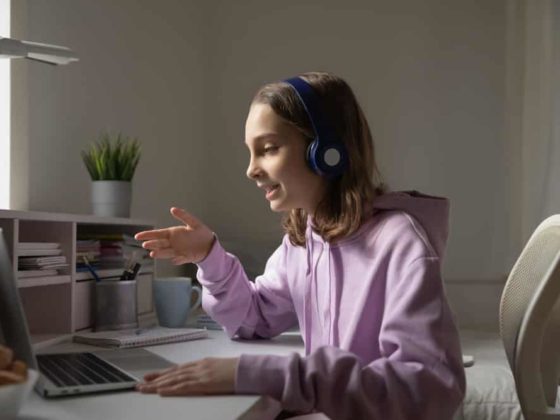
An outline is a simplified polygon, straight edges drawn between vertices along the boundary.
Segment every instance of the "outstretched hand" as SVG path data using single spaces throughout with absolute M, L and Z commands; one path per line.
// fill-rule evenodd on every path
M 232 394 L 235 390 L 235 374 L 239 360 L 236 356 L 235 358 L 207 358 L 193 362 L 175 366 L 165 370 L 148 374 L 144 376 L 144 382 L 137 385 L 136 389 L 143 393 L 157 393 L 162 396 L 210 395 L 211 394 Z
M 215 238 L 213 233 L 206 225 L 184 210 L 173 206 L 170 211 L 174 218 L 183 223 L 183 225 L 166 228 L 140 232 L 135 235 L 135 239 L 143 241 L 143 248 L 150 250 L 150 257 L 160 259 L 171 259 L 171 262 L 176 265 L 188 263 L 196 263 L 203 260 L 207 256 L 211 249 Z

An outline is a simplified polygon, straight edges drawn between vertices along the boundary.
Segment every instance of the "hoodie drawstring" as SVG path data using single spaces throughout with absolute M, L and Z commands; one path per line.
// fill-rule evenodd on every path
M 331 262 L 332 256 L 332 249 L 328 243 L 328 267 L 329 285 L 332 285 L 333 292 L 332 295 L 332 299 L 329 295 L 329 313 L 330 329 L 331 333 L 329 343 L 336 347 L 340 347 L 338 325 L 340 309 L 339 309 L 341 289 L 342 289 L 340 282 L 342 280 L 332 272 L 332 266 Z M 333 312 L 331 317 L 331 311 Z
M 315 261 L 314 248 L 314 240 L 311 225 L 309 224 L 306 230 L 306 258 L 307 262 L 306 275 L 306 291 L 304 299 L 303 316 L 305 332 L 305 344 L 306 354 L 310 353 L 312 346 L 312 314 L 315 309 L 321 330 L 327 333 L 327 344 L 338 346 L 338 312 L 337 308 L 340 297 L 340 286 L 338 280 L 333 272 L 332 261 L 332 248 L 328 242 L 322 242 L 322 249 Z M 323 313 L 319 313 L 319 305 L 317 269 L 320 258 L 324 255 L 326 258 L 326 278 L 320 280 L 326 288 L 327 295 L 325 301 L 326 308 L 324 308 Z
M 326 313 L 327 317 L 328 333 L 328 344 L 332 344 L 333 340 L 333 331 L 331 319 L 331 310 L 333 302 L 332 303 L 333 290 L 331 270 L 331 250 L 328 241 L 325 245 L 327 257 L 328 291 L 328 307 Z
M 304 341 L 306 355 L 310 353 L 311 345 L 311 313 L 310 315 L 311 307 L 312 286 L 313 270 L 312 266 L 313 250 L 313 240 L 311 236 L 311 227 L 309 224 L 307 227 L 305 236 L 306 240 L 306 254 L 307 260 L 305 293 L 304 298 L 303 311 L 305 340 Z

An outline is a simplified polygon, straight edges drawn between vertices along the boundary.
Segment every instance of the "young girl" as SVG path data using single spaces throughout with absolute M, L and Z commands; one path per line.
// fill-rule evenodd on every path
M 464 397 L 465 383 L 459 340 L 442 286 L 441 267 L 447 234 L 448 200 L 415 193 L 385 193 L 376 168 L 372 139 L 366 119 L 349 86 L 341 79 L 329 73 L 306 73 L 296 78 L 265 85 L 254 96 L 246 123 L 245 142 L 251 155 L 247 176 L 263 189 L 272 210 L 285 213 L 283 242 L 267 262 L 264 273 L 250 283 L 238 259 L 225 251 L 211 230 L 186 211 L 173 207 L 170 212 L 184 225 L 136 234 L 154 258 L 169 258 L 175 265 L 194 261 L 198 266 L 197 277 L 203 287 L 203 307 L 230 335 L 242 338 L 273 337 L 298 323 L 304 340 L 306 356 L 246 355 L 229 359 L 206 359 L 148 375 L 138 389 L 163 395 L 218 394 L 230 393 L 268 395 L 280 401 L 285 410 L 296 413 L 321 412 L 334 419 L 450 419 Z

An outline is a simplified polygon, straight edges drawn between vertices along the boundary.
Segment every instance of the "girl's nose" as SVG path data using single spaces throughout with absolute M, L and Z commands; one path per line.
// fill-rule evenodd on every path
M 251 161 L 248 166 L 246 174 L 248 178 L 253 180 L 258 178 L 262 172 L 262 170 L 256 165 L 254 161 Z

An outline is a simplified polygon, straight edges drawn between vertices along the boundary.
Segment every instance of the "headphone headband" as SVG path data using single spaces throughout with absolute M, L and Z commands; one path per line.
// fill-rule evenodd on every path
M 327 143 L 336 142 L 333 136 L 334 131 L 323 117 L 324 113 L 321 109 L 319 99 L 311 85 L 300 77 L 293 77 L 284 81 L 292 86 L 304 108 L 305 109 L 311 123 L 315 136 L 319 138 L 322 143 Z

